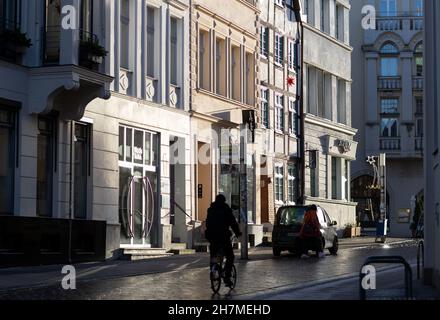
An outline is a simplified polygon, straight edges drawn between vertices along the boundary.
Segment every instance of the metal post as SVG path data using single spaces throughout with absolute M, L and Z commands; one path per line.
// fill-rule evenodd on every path
M 245 124 L 240 125 L 240 219 L 242 232 L 241 247 L 241 259 L 246 260 L 248 259 L 248 228 L 247 205 L 247 168 L 246 160 L 247 162 L 247 144 L 248 132 L 246 123 Z

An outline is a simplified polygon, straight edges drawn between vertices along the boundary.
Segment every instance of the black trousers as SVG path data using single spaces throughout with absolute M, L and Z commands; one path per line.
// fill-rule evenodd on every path
M 300 239 L 301 247 L 301 253 L 303 254 L 307 254 L 309 250 L 315 251 L 316 253 L 323 252 L 322 243 L 321 238 L 313 237 L 309 238 L 304 238 Z
M 225 266 L 224 264 L 225 277 L 230 278 L 231 276 L 232 268 L 235 258 L 233 250 L 232 244 L 229 240 L 225 242 L 221 243 L 210 243 L 210 267 L 211 269 L 213 265 L 217 263 L 217 255 L 219 254 L 223 255 L 226 259 Z

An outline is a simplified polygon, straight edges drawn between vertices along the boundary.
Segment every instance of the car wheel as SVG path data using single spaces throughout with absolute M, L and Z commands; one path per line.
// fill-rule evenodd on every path
M 279 248 L 273 247 L 273 255 L 277 257 L 279 257 L 281 254 L 281 249 Z
M 330 248 L 329 249 L 330 254 L 335 255 L 337 254 L 338 250 L 338 239 L 335 235 L 333 242 L 333 246 Z

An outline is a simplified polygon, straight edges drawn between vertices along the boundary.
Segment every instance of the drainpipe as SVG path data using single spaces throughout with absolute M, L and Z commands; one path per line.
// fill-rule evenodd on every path
M 72 228 L 73 210 L 74 212 L 73 203 L 73 174 L 74 167 L 73 162 L 74 156 L 73 158 L 74 148 L 74 129 L 75 123 L 74 121 L 70 121 L 70 163 L 69 186 L 69 228 L 68 251 L 68 259 L 69 263 L 72 263 L 72 257 L 71 253 L 72 249 Z

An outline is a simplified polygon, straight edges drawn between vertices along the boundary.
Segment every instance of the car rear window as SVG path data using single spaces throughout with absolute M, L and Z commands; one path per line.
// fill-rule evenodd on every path
M 305 207 L 287 207 L 283 208 L 280 208 L 279 215 L 279 224 L 282 225 L 291 225 L 297 223 L 302 223 L 306 209 Z

